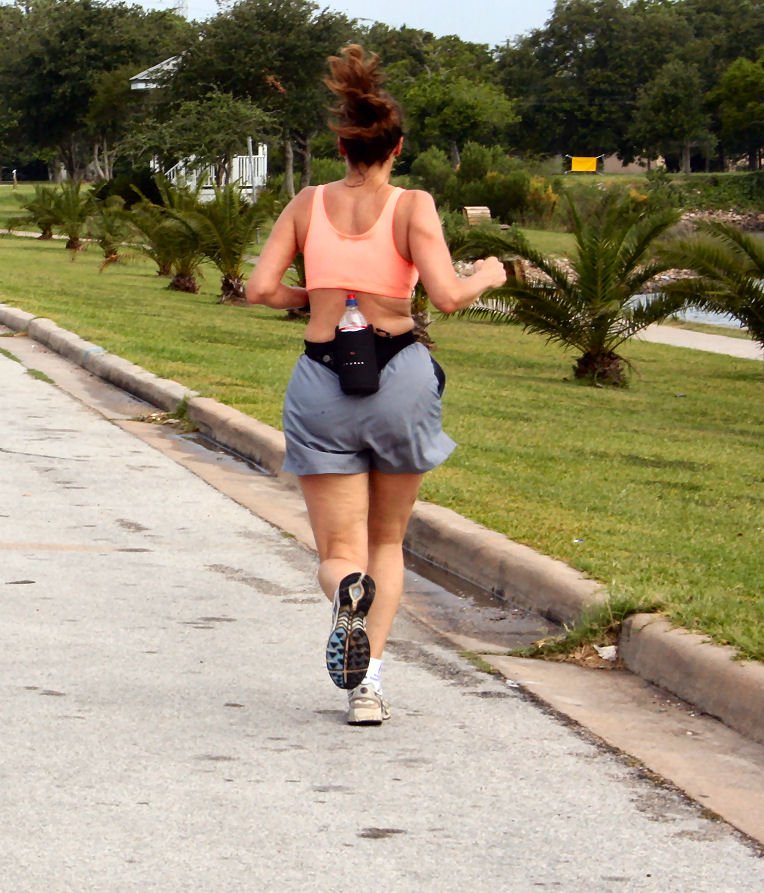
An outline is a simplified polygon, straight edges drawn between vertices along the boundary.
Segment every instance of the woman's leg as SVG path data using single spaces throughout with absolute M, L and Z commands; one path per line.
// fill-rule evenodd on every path
M 369 506 L 369 474 L 364 473 L 351 475 L 327 474 L 301 476 L 300 482 L 316 543 L 320 562 L 318 576 L 321 587 L 328 599 L 332 599 L 340 581 L 348 574 L 359 571 L 366 572 L 368 563 L 367 522 Z
M 423 476 L 422 474 L 388 474 L 372 471 L 369 476 L 368 533 L 368 557 L 367 572 L 376 582 L 376 596 L 368 615 L 366 626 L 371 648 L 371 657 L 381 659 L 400 601 L 403 590 L 404 569 L 402 545 L 408 523 Z

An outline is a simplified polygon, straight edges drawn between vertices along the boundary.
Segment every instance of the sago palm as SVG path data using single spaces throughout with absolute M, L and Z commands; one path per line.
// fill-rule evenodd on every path
M 514 254 L 529 262 L 535 270 L 525 277 L 509 278 L 506 286 L 492 292 L 479 304 L 464 313 L 468 316 L 522 324 L 524 328 L 580 353 L 573 368 L 575 377 L 594 384 L 625 385 L 627 361 L 617 352 L 621 345 L 644 328 L 667 317 L 682 305 L 684 299 L 664 294 L 646 295 L 648 282 L 671 266 L 668 261 L 654 255 L 655 243 L 679 219 L 676 211 L 645 212 L 636 210 L 628 198 L 606 192 L 585 219 L 569 200 L 576 249 L 568 267 L 533 248 L 519 232 L 474 234 L 456 253 L 462 256 L 476 256 L 481 253 L 494 253 L 507 259 Z M 476 251 L 476 240 L 483 240 L 482 251 Z
M 48 240 L 53 238 L 53 227 L 56 220 L 55 205 L 57 190 L 55 186 L 35 184 L 33 196 L 14 196 L 26 213 L 14 216 L 10 222 L 11 226 L 15 227 L 21 225 L 32 224 L 38 227 L 41 231 L 39 239 Z
M 140 251 L 153 259 L 157 263 L 159 275 L 171 275 L 170 289 L 194 293 L 199 291 L 197 279 L 201 265 L 205 258 L 198 235 L 183 219 L 185 215 L 193 214 L 200 208 L 199 189 L 194 190 L 184 186 L 174 186 L 163 177 L 155 177 L 162 204 L 151 202 L 136 189 L 144 200 L 132 211 L 131 220 L 140 234 L 135 246 Z
M 257 204 L 253 205 L 242 198 L 241 191 L 237 184 L 228 184 L 223 187 L 216 187 L 214 200 L 200 204 L 188 211 L 174 211 L 170 212 L 181 224 L 186 225 L 197 238 L 202 252 L 218 269 L 222 275 L 220 303 L 244 303 L 244 267 L 259 227 L 264 223 L 265 215 Z
M 150 258 L 157 265 L 157 276 L 171 276 L 175 248 L 175 243 L 168 238 L 167 228 L 162 226 L 167 220 L 161 208 L 148 201 L 143 201 L 133 206 L 130 212 L 130 220 L 134 233 L 132 248 L 136 251 Z
M 693 236 L 670 243 L 661 253 L 672 266 L 689 269 L 696 273 L 692 278 L 677 280 L 666 286 L 666 291 L 673 296 L 683 297 L 688 304 L 707 311 L 730 315 L 746 327 L 753 338 L 764 348 L 764 241 L 729 224 L 716 221 L 709 221 L 698 224 L 699 232 Z
M 62 183 L 60 188 L 56 191 L 53 205 L 54 227 L 67 236 L 66 248 L 74 252 L 81 250 L 82 246 L 82 241 L 87 231 L 88 220 L 92 211 L 94 200 L 92 192 L 83 192 L 81 181 L 73 180 Z
M 117 195 L 113 195 L 101 201 L 95 201 L 88 222 L 88 229 L 92 238 L 98 243 L 102 250 L 104 259 L 101 269 L 120 260 L 120 251 L 123 245 L 128 241 L 131 231 L 129 214 L 124 207 L 124 199 Z

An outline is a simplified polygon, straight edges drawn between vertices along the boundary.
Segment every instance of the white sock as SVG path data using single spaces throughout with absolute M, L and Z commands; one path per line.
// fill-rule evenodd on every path
M 370 658 L 369 665 L 366 674 L 361 684 L 365 684 L 374 688 L 376 692 L 381 693 L 381 689 L 383 666 L 383 659 Z

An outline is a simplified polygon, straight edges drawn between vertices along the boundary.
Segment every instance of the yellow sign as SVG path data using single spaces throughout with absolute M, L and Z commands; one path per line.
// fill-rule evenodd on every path
M 589 172 L 596 173 L 598 157 L 587 157 L 571 156 L 571 172 Z

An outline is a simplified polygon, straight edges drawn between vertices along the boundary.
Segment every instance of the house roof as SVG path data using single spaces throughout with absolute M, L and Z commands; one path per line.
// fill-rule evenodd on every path
M 135 75 L 130 78 L 131 89 L 136 90 L 142 90 L 153 89 L 161 86 L 162 75 L 170 73 L 174 71 L 178 64 L 180 58 L 179 54 L 166 59 Z

